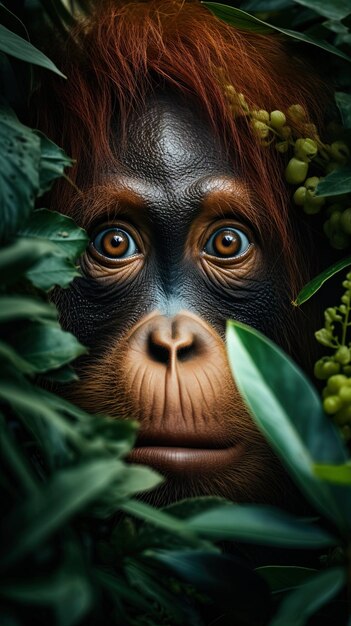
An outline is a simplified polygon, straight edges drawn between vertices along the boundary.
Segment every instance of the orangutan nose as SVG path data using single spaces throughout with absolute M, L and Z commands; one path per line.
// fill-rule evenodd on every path
M 189 360 L 197 355 L 198 349 L 198 343 L 196 339 L 196 329 L 191 327 L 192 325 L 190 320 L 183 317 L 178 317 L 171 319 L 163 317 L 159 317 L 154 323 L 150 329 L 148 337 L 148 351 L 151 358 L 159 363 L 167 365 L 175 364 L 176 361 L 184 361 Z

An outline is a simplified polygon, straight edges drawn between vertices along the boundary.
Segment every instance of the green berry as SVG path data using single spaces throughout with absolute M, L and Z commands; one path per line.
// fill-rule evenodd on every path
M 350 361 L 350 349 L 345 346 L 341 346 L 336 352 L 334 356 L 336 362 L 340 363 L 342 365 L 347 365 Z
M 312 139 L 307 138 L 305 139 L 301 138 L 296 140 L 294 148 L 294 152 L 296 157 L 302 161 L 309 162 L 315 157 L 318 151 L 318 147 L 316 142 Z
M 268 111 L 264 110 L 260 109 L 262 110 L 253 110 L 252 113 L 252 117 L 256 120 L 257 120 L 266 124 L 269 124 L 270 118 Z
M 347 376 L 351 377 L 351 370 L 351 365 L 348 365 L 343 367 L 343 373 Z M 350 382 L 351 380 L 351 379 L 350 377 Z
M 333 232 L 330 237 L 330 243 L 333 248 L 339 250 L 343 250 L 349 247 L 349 238 L 345 233 L 341 232 Z
M 339 397 L 345 405 L 346 404 L 351 405 L 351 387 L 346 385 L 342 387 L 341 387 L 338 395 Z
M 321 359 L 315 363 L 314 370 L 314 374 L 317 379 L 321 380 L 325 380 L 329 378 L 333 375 L 339 374 L 340 370 L 340 364 L 330 360 Z
M 347 208 L 342 214 L 340 220 L 340 222 L 342 229 L 346 234 L 351 235 L 351 208 Z
M 302 183 L 305 179 L 307 175 L 308 171 L 308 163 L 300 160 L 293 156 L 290 160 L 285 170 L 285 178 L 288 183 L 293 184 L 297 184 Z
M 305 110 L 301 105 L 297 104 L 293 105 L 291 105 L 288 109 L 288 113 L 291 119 L 295 122 L 299 122 L 303 121 L 307 119 L 307 115 Z
M 330 377 L 328 381 L 327 386 L 328 390 L 333 394 L 337 394 L 338 393 L 340 388 L 344 385 L 347 380 L 347 377 L 341 374 L 337 374 Z
M 255 131 L 259 136 L 262 139 L 266 139 L 269 134 L 270 130 L 266 123 L 263 122 L 258 120 L 254 120 L 253 123 L 253 127 Z
M 286 118 L 285 114 L 281 111 L 277 110 L 275 110 L 270 113 L 270 123 L 273 128 L 277 130 L 278 130 L 284 126 L 286 122 Z
M 330 153 L 333 159 L 338 163 L 344 164 L 348 159 L 350 156 L 350 151 L 348 147 L 345 142 L 341 141 L 336 141 L 331 144 L 330 149 Z
M 325 398 L 323 402 L 323 406 L 324 410 L 327 414 L 332 415 L 338 412 L 342 407 L 342 402 L 338 395 L 332 395 L 326 398 Z
M 305 199 L 306 195 L 306 187 L 302 186 L 301 186 L 296 189 L 296 190 L 293 196 L 294 203 L 298 206 L 303 206 L 304 204 Z
M 334 421 L 340 426 L 342 426 L 351 422 L 351 405 L 347 405 L 349 406 L 342 407 L 339 411 L 338 410 L 334 416 Z

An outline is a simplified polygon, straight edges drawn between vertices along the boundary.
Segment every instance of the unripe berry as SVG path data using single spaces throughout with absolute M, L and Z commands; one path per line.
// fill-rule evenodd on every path
M 305 110 L 301 105 L 297 104 L 293 105 L 291 105 L 288 109 L 288 113 L 291 119 L 295 122 L 299 122 L 304 121 L 307 117 L 306 111 Z
M 334 211 L 331 215 L 329 219 L 330 224 L 332 228 L 336 229 L 339 228 L 340 221 L 342 213 L 340 212 L 342 211 Z
M 346 234 L 351 235 L 351 208 L 347 208 L 342 214 L 340 220 L 340 224 L 342 229 Z
M 305 199 L 306 195 L 306 187 L 302 186 L 301 186 L 296 189 L 296 190 L 293 196 L 294 203 L 298 206 L 303 206 L 304 204 Z
M 270 113 L 270 123 L 273 128 L 278 130 L 284 126 L 286 122 L 286 118 L 285 114 L 281 111 L 277 110 L 275 110 Z
M 351 405 L 347 405 L 349 406 L 342 407 L 339 411 L 338 410 L 334 416 L 334 420 L 337 425 L 342 426 L 351 422 Z
M 296 140 L 294 148 L 294 152 L 296 157 L 302 161 L 310 162 L 316 155 L 318 151 L 318 147 L 316 142 L 312 139 L 307 138 L 305 139 L 301 138 Z
M 342 365 L 347 365 L 350 361 L 350 349 L 345 346 L 341 346 L 336 352 L 334 356 L 335 360 Z
M 347 376 L 351 377 L 351 365 L 348 365 L 343 367 L 343 373 Z M 351 378 L 349 379 L 350 381 L 351 383 Z
M 342 407 L 342 402 L 338 395 L 332 395 L 324 399 L 323 403 L 323 407 L 325 412 L 330 415 L 337 413 Z
M 342 400 L 343 404 L 351 404 L 351 387 L 347 386 L 343 386 L 339 391 L 339 398 Z
M 327 384 L 327 387 L 330 392 L 334 394 L 337 394 L 340 388 L 344 385 L 347 380 L 347 377 L 341 374 L 337 374 L 330 377 Z
M 319 213 L 326 199 L 317 197 L 311 196 L 313 197 L 308 197 L 309 192 L 307 189 L 305 200 L 303 207 L 305 213 L 310 215 Z
M 255 131 L 259 136 L 262 140 L 268 136 L 270 128 L 263 122 L 258 120 L 254 120 L 253 123 L 253 127 Z
M 342 232 L 332 232 L 331 236 L 330 237 L 330 243 L 333 248 L 339 250 L 343 250 L 349 247 L 349 236 Z
M 285 170 L 285 178 L 288 183 L 293 184 L 297 184 L 302 183 L 305 179 L 307 175 L 308 171 L 308 163 L 300 160 L 294 157 L 290 159 L 290 160 Z
M 321 380 L 325 380 L 334 375 L 338 374 L 340 370 L 340 364 L 330 360 L 325 360 L 321 359 L 315 363 L 314 370 L 314 374 L 317 379 Z
M 279 133 L 281 137 L 285 139 L 289 139 L 292 133 L 291 129 L 288 125 L 284 126 L 280 129 L 280 133 Z
M 269 123 L 270 117 L 268 111 L 264 110 L 260 109 L 262 110 L 254 110 L 252 111 L 252 115 L 254 119 L 264 123 L 267 124 Z
M 350 151 L 348 147 L 345 142 L 341 141 L 336 141 L 331 144 L 330 149 L 330 153 L 333 159 L 338 163 L 342 163 L 342 164 L 346 162 L 350 156 Z

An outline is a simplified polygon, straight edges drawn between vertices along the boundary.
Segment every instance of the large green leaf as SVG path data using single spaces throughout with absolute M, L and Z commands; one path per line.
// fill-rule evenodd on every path
M 332 20 L 341 20 L 351 13 L 351 8 L 349 0 L 295 0 L 295 2 L 303 6 L 313 10 L 317 13 L 323 16 Z
M 0 240 L 10 238 L 15 232 L 18 227 L 25 223 L 34 205 L 34 200 L 39 188 L 40 139 L 32 130 L 19 122 L 12 110 L 0 103 L 0 143 L 1 147 L 0 160 Z
M 187 542 L 196 543 L 198 542 L 194 533 L 189 530 L 187 522 L 179 520 L 166 513 L 137 500 L 131 500 L 122 504 L 121 508 L 127 513 L 142 519 L 144 521 L 171 532 L 177 533 L 184 538 Z
M 65 78 L 65 77 L 50 59 L 30 43 L 21 37 L 9 30 L 4 26 L 0 24 L 0 50 L 5 53 L 24 61 L 30 63 L 43 67 L 52 71 L 62 77 Z
M 0 567 L 4 568 L 22 558 L 29 552 L 36 549 L 37 545 L 43 541 L 68 522 L 71 517 L 84 510 L 86 506 L 101 496 L 110 484 L 118 478 L 125 471 L 125 467 L 121 462 L 114 459 L 95 459 L 85 463 L 81 462 L 78 466 L 58 471 L 46 485 L 38 496 L 26 501 L 4 520 L 1 550 L 3 554 Z
M 351 192 L 351 166 L 347 165 L 339 168 L 335 170 L 322 179 L 318 185 L 316 195 L 321 197 L 328 196 L 336 196 L 346 194 Z
M 56 319 L 57 317 L 57 311 L 55 306 L 36 299 L 23 296 L 0 296 L 0 323 L 5 322 L 12 322 L 19 319 L 45 320 Z
M 7 285 L 14 283 L 23 275 L 23 273 L 45 257 L 53 252 L 53 243 L 45 241 L 38 241 L 34 242 L 22 239 L 17 239 L 13 244 L 3 247 L 0 251 L 0 283 Z
M 20 228 L 20 234 L 25 238 L 44 239 L 49 240 L 57 245 L 63 255 L 69 259 L 74 260 L 80 256 L 87 246 L 89 239 L 84 230 L 76 225 L 72 219 L 60 213 L 44 209 L 40 209 L 33 212 L 24 228 Z
M 230 506 L 219 507 L 195 516 L 187 520 L 187 527 L 195 533 L 215 541 L 223 540 L 251 542 L 260 545 L 282 546 L 292 548 L 302 547 L 320 548 L 336 544 L 336 539 L 324 530 L 272 507 L 255 505 L 238 505 L 234 504 Z
M 277 613 L 270 624 L 270 626 L 304 626 L 312 615 L 320 608 L 334 597 L 340 590 L 344 584 L 346 579 L 346 570 L 340 567 L 329 569 L 318 574 L 299 588 L 287 596 L 280 605 Z
M 56 369 L 70 362 L 79 356 L 87 352 L 87 349 L 79 343 L 75 336 L 68 332 L 62 330 L 59 324 L 51 323 L 44 324 L 40 323 L 33 323 L 24 328 L 20 328 L 12 339 L 11 343 L 21 356 L 35 367 L 37 372 L 41 373 L 52 369 Z
M 272 593 L 282 593 L 300 586 L 307 581 L 314 577 L 318 570 L 299 566 L 286 566 L 281 565 L 277 566 L 263 566 L 256 568 L 256 572 L 266 580 L 270 587 Z
M 63 150 L 50 140 L 42 133 L 38 131 L 35 131 L 40 139 L 41 153 L 39 177 L 39 195 L 41 195 L 50 189 L 54 181 L 62 176 L 66 167 L 71 167 L 73 160 L 68 157 Z
M 333 276 L 338 272 L 351 265 L 351 257 L 348 257 L 335 263 L 331 266 L 326 269 L 304 286 L 293 303 L 294 306 L 299 306 L 305 302 L 314 295 L 327 280 Z
M 58 250 L 56 254 L 44 259 L 36 264 L 34 268 L 29 270 L 26 275 L 35 286 L 45 291 L 49 291 L 55 286 L 59 286 L 66 289 L 75 278 L 80 276 L 80 272 L 74 264 L 68 259 L 61 255 L 60 250 Z
M 303 43 L 307 43 L 316 46 L 329 52 L 350 62 L 351 58 L 337 48 L 323 40 L 315 39 L 303 33 L 282 28 L 272 24 L 263 21 L 239 9 L 229 6 L 214 2 L 202 2 L 205 6 L 217 16 L 238 29 L 265 34 L 276 31 Z
M 325 416 L 319 396 L 302 372 L 278 347 L 261 334 L 241 324 L 229 322 L 227 328 L 227 343 L 229 362 L 238 387 L 249 408 L 254 420 L 301 489 L 318 509 L 345 529 L 351 524 L 351 501 L 345 494 L 342 488 L 335 489 L 317 479 L 313 471 L 314 463 L 344 463 L 348 456 L 339 434 L 329 419 Z
M 342 119 L 343 127 L 347 129 L 351 129 L 351 94 L 346 93 L 342 92 L 335 92 L 335 101 L 338 107 Z

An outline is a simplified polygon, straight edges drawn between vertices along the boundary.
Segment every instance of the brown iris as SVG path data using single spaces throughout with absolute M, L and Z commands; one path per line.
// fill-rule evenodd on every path
M 127 251 L 129 247 L 129 239 L 127 235 L 122 231 L 109 231 L 101 238 L 100 245 L 101 249 L 101 253 L 109 257 L 118 258 L 124 256 Z
M 233 230 L 221 230 L 213 239 L 212 244 L 214 252 L 219 255 L 223 257 L 231 257 L 237 255 L 240 251 L 242 245 L 242 241 L 240 235 Z

